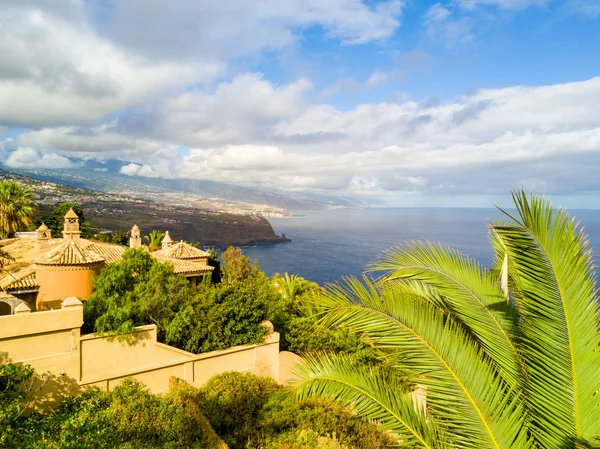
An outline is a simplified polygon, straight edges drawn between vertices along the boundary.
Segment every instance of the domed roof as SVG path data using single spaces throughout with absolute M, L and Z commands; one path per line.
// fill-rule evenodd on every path
M 155 253 L 156 255 L 168 257 L 178 259 L 190 259 L 205 258 L 209 256 L 207 252 L 197 248 L 185 242 L 181 241 L 168 248 L 163 249 Z
M 74 240 L 68 240 L 52 250 L 42 255 L 33 261 L 36 265 L 52 265 L 56 266 L 75 265 L 83 265 L 101 262 L 105 262 L 106 259 L 93 251 L 87 249 Z

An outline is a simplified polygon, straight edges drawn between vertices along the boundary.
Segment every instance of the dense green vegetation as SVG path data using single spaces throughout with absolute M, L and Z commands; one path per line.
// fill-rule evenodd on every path
M 336 404 L 314 399 L 298 402 L 291 391 L 276 384 L 272 379 L 258 377 L 248 373 L 229 372 L 214 377 L 203 387 L 199 389 L 176 383 L 166 395 L 153 395 L 137 382 L 128 379 L 111 392 L 92 390 L 64 400 L 56 411 L 42 415 L 19 416 L 23 409 L 28 383 L 33 373 L 27 366 L 4 364 L 0 366 L 0 447 L 15 447 L 31 449 L 77 449 L 114 448 L 136 449 L 163 448 L 224 448 L 307 449 L 316 447 L 330 449 L 375 449 L 388 447 L 393 441 L 380 427 L 361 418 Z
M 0 182 L 0 239 L 4 239 L 10 237 L 16 232 L 30 225 L 37 206 L 34 201 L 34 192 L 24 185 L 15 181 L 10 181 L 4 180 Z
M 362 419 L 335 403 L 318 399 L 312 399 L 297 401 L 292 391 L 279 385 L 270 378 L 258 377 L 248 373 L 229 372 L 213 377 L 200 391 L 200 401 L 205 415 L 210 421 L 212 427 L 232 449 L 257 448 L 273 449 L 286 448 L 292 449 L 337 448 L 375 449 L 387 447 L 394 442 L 379 426 Z
M 11 383 L 12 391 L 10 395 L 0 395 L 0 447 L 31 449 L 69 449 L 122 448 L 127 449 L 174 448 L 217 448 L 219 439 L 214 433 L 193 397 L 197 392 L 190 387 L 180 386 L 172 388 L 168 394 L 160 396 L 151 394 L 140 384 L 131 380 L 126 380 L 110 393 L 92 390 L 74 397 L 65 398 L 56 411 L 44 415 L 35 413 L 26 417 L 18 417 L 26 391 L 27 382 L 34 373 L 26 367 L 9 364 L 0 365 L 0 387 L 3 381 Z
M 518 192 L 514 196 L 518 216 L 506 213 L 507 221 L 491 223 L 490 232 L 496 255 L 495 267 L 489 271 L 470 258 L 437 245 L 417 243 L 389 251 L 372 269 L 386 273 L 381 282 L 351 280 L 316 297 L 315 306 L 323 316 L 321 326 L 343 326 L 371 341 L 375 349 L 390 362 L 397 373 L 427 388 L 427 409 L 419 411 L 396 384 L 397 379 L 386 370 L 370 369 L 348 363 L 347 358 L 324 355 L 309 357 L 303 369 L 300 397 L 317 397 L 334 399 L 377 421 L 398 436 L 403 445 L 431 448 L 533 448 L 556 449 L 600 447 L 600 305 L 587 238 L 564 210 L 553 210 L 548 200 Z
M 153 324 L 157 326 L 159 340 L 187 351 L 198 353 L 227 348 L 235 345 L 260 343 L 264 338 L 267 330 L 259 325 L 264 320 L 270 320 L 281 335 L 281 349 L 301 354 L 316 350 L 324 350 L 351 354 L 366 361 L 373 359 L 374 353 L 357 336 L 343 329 L 330 328 L 314 331 L 315 320 L 308 306 L 308 299 L 320 289 L 317 285 L 295 276 L 277 275 L 270 279 L 238 249 L 230 248 L 222 254 L 221 282 L 215 283 L 208 279 L 197 287 L 191 286 L 184 276 L 173 274 L 171 265 L 158 263 L 144 250 L 128 250 L 121 261 L 108 265 L 94 281 L 94 295 L 84 303 L 84 332 L 112 333 L 124 339 L 131 338 L 135 326 Z

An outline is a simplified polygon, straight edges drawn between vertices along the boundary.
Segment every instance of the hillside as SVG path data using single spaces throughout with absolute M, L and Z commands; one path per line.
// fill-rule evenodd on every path
M 71 186 L 20 174 L 11 173 L 0 169 L 0 179 L 15 179 L 26 184 L 36 192 L 40 216 L 48 213 L 60 202 L 74 202 L 82 205 L 87 218 L 97 230 L 119 230 L 128 231 L 136 223 L 145 235 L 154 229 L 169 231 L 174 239 L 182 239 L 193 243 L 198 242 L 205 246 L 250 245 L 264 243 L 284 242 L 289 240 L 277 236 L 269 223 L 264 217 L 251 214 L 237 214 L 218 212 L 192 207 L 178 206 L 116 194 L 110 194 Z
M 256 212 L 266 215 L 282 215 L 304 210 L 320 210 L 335 207 L 351 207 L 361 205 L 358 201 L 341 198 L 322 196 L 315 198 L 300 194 L 286 194 L 207 180 L 150 178 L 135 176 L 129 176 L 119 173 L 118 169 L 124 163 L 115 161 L 103 165 L 89 160 L 85 165 L 76 169 L 21 169 L 3 168 L 7 171 L 67 185 L 73 187 L 108 193 L 116 193 L 132 197 L 170 203 L 176 205 L 186 202 L 196 204 L 203 208 L 233 212 Z

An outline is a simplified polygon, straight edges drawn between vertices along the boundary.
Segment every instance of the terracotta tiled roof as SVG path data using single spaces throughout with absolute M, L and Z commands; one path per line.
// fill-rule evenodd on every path
M 212 272 L 214 269 L 214 267 L 206 265 L 202 263 L 189 260 L 179 259 L 172 258 L 164 256 L 158 254 L 158 252 L 150 253 L 158 262 L 171 264 L 174 268 L 174 273 L 183 274 L 203 274 Z
M 83 265 L 106 261 L 106 259 L 100 255 L 86 248 L 75 240 L 69 240 L 59 245 L 59 246 L 35 259 L 33 262 L 39 265 Z
M 173 245 L 170 247 L 156 252 L 157 255 L 169 257 L 177 259 L 189 259 L 204 258 L 209 257 L 209 253 L 182 241 Z
M 15 273 L 5 276 L 0 282 L 0 286 L 4 289 L 8 291 L 22 290 L 37 289 L 39 288 L 36 277 L 35 270 L 30 267 Z
M 172 243 L 173 241 L 169 233 L 169 231 L 166 231 L 165 235 L 162 241 L 163 242 L 168 243 Z
M 103 257 L 107 263 L 112 263 L 121 260 L 122 257 L 126 249 L 124 246 L 100 242 L 93 242 L 85 247 L 86 249 L 95 253 Z

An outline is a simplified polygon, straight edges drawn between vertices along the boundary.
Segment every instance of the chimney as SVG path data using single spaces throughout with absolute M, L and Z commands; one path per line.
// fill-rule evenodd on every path
M 42 225 L 36 230 L 37 236 L 37 240 L 36 244 L 38 249 L 41 249 L 48 245 L 51 239 L 51 231 L 43 222 Z

